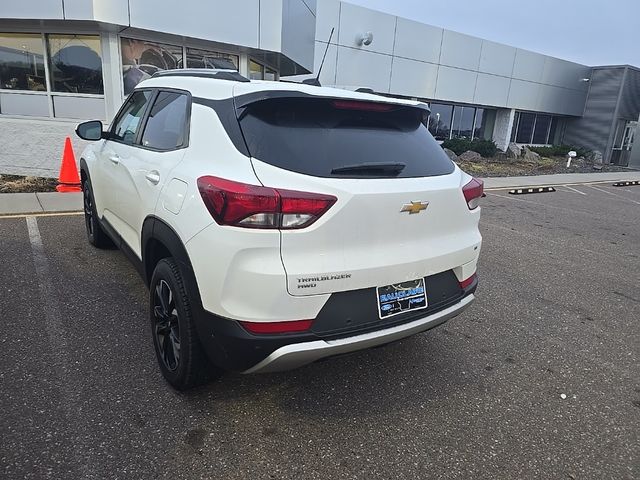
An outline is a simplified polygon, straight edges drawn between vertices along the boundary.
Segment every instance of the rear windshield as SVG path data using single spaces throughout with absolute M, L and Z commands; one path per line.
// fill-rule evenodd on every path
M 364 177 L 393 178 L 423 177 L 450 174 L 454 169 L 454 165 L 428 131 L 423 123 L 425 111 L 417 108 L 389 104 L 356 102 L 347 100 L 297 98 L 279 98 L 265 100 L 250 104 L 240 116 L 240 125 L 251 156 L 257 159 L 283 169 L 317 177 L 358 178 Z

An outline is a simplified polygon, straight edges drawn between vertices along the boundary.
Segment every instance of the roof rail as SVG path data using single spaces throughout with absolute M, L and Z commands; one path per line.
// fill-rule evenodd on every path
M 185 69 L 163 70 L 157 72 L 152 75 L 152 78 L 165 77 L 187 77 L 208 78 L 240 82 L 250 82 L 250 80 L 244 76 L 240 75 L 238 71 L 230 69 L 220 69 L 189 68 Z

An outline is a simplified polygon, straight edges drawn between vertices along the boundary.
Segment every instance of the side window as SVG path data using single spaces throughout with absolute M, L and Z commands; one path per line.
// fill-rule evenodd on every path
M 158 95 L 151 109 L 142 138 L 142 146 L 162 150 L 170 150 L 182 147 L 187 143 L 187 126 L 186 117 L 188 108 L 188 95 L 172 92 L 161 92 Z
M 135 91 L 131 96 L 118 117 L 114 122 L 114 126 L 111 133 L 111 139 L 128 144 L 133 144 L 143 115 L 146 107 L 152 96 L 152 91 Z

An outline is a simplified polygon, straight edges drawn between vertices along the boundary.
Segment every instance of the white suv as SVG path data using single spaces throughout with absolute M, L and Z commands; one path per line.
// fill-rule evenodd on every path
M 247 373 L 286 370 L 328 357 L 388 343 L 430 329 L 461 313 L 474 299 L 476 268 L 481 242 L 478 226 L 483 186 L 452 163 L 424 126 L 429 109 L 422 103 L 295 83 L 250 81 L 233 71 L 187 70 L 164 71 L 137 85 L 106 132 L 97 120 L 79 125 L 76 132 L 82 139 L 97 140 L 82 153 L 81 170 L 88 240 L 98 248 L 115 243 L 136 265 L 150 289 L 150 312 L 153 341 L 162 373 L 173 387 L 183 390 L 227 369 Z

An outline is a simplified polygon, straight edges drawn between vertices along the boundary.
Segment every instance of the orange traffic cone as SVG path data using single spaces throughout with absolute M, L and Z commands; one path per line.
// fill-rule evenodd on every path
M 64 149 L 58 183 L 55 189 L 59 192 L 81 192 L 81 185 L 72 145 L 70 137 L 66 137 Z

